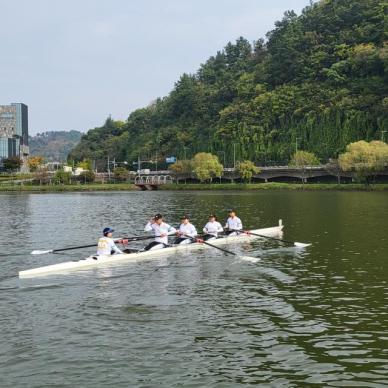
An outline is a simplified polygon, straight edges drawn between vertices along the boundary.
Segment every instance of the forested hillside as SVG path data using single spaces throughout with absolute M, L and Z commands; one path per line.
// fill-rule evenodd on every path
M 379 139 L 388 128 L 388 28 L 386 0 L 322 0 L 309 6 L 298 16 L 292 11 L 287 12 L 265 39 L 260 39 L 252 44 L 242 37 L 234 43 L 228 43 L 225 48 L 202 64 L 196 74 L 183 74 L 169 95 L 158 99 L 147 107 L 132 112 L 126 122 L 119 122 L 108 119 L 102 127 L 90 130 L 71 153 L 70 157 L 79 160 L 85 158 L 102 159 L 108 156 L 121 160 L 135 161 L 139 154 L 143 157 L 174 155 L 187 158 L 200 151 L 213 152 L 230 165 L 235 151 L 236 159 L 249 159 L 257 163 L 272 161 L 288 161 L 296 148 L 314 152 L 323 160 L 337 156 L 351 141 Z
M 69 151 L 74 148 L 81 138 L 82 133 L 77 131 L 71 130 L 73 131 L 49 131 L 41 133 L 29 138 L 29 147 L 31 156 L 43 156 L 46 161 L 66 161 Z

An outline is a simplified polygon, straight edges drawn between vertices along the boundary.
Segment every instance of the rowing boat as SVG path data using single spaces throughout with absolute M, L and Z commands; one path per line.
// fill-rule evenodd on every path
M 100 256 L 93 255 L 77 261 L 72 261 L 21 271 L 19 273 L 19 278 L 26 278 L 51 274 L 68 272 L 75 270 L 100 266 L 123 261 L 128 262 L 135 262 L 141 260 L 147 259 L 162 255 L 168 255 L 185 250 L 190 251 L 198 249 L 207 249 L 210 247 L 199 242 L 190 244 L 177 245 L 158 250 L 142 251 L 135 253 L 111 255 L 107 256 L 102 255 Z M 259 229 L 243 232 L 236 236 L 228 236 L 210 241 L 214 245 L 222 245 L 248 241 L 261 238 L 250 233 L 259 234 L 263 236 L 274 237 L 281 237 L 283 227 L 282 220 L 279 220 L 279 225 L 274 227 Z

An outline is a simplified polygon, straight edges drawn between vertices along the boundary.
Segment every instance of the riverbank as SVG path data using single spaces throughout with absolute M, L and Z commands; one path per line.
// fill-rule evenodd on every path
M 67 185 L 32 185 L 28 184 L 20 185 L 0 185 L 0 192 L 65 192 L 78 192 L 101 191 L 129 191 L 138 190 L 134 184 L 130 183 L 104 184 L 100 184 L 93 183 L 89 184 Z
M 373 184 L 369 185 L 361 184 L 314 184 L 306 184 L 280 183 L 272 182 L 270 183 L 234 184 L 230 183 L 226 184 L 170 184 L 160 186 L 159 190 L 176 191 L 206 191 L 223 190 L 227 191 L 234 190 L 238 191 L 261 190 L 318 191 L 388 191 L 388 184 Z M 28 184 L 20 185 L 0 185 L 0 192 L 40 192 L 44 193 L 55 192 L 80 192 L 103 191 L 129 191 L 140 190 L 132 183 L 100 184 L 92 183 L 90 184 L 66 185 L 32 185 Z
M 361 184 L 327 184 L 319 183 L 305 184 L 283 183 L 269 182 L 271 183 L 234 184 L 230 183 L 226 184 L 171 184 L 162 186 L 162 190 L 298 190 L 325 191 L 329 190 L 334 191 L 388 191 L 388 184 L 373 184 L 369 185 Z

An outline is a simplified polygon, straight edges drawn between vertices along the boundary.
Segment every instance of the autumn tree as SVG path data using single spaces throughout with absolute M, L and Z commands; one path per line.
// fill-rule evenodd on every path
M 43 163 L 44 159 L 42 156 L 32 156 L 27 159 L 27 164 L 29 168 L 30 171 L 33 172 L 37 170 Z

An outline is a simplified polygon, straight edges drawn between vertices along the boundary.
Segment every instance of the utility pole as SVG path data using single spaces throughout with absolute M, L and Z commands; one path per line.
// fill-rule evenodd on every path
M 110 160 L 108 155 L 108 181 L 110 181 Z
M 233 143 L 233 166 L 234 170 L 236 166 L 236 154 L 235 147 L 236 143 Z

